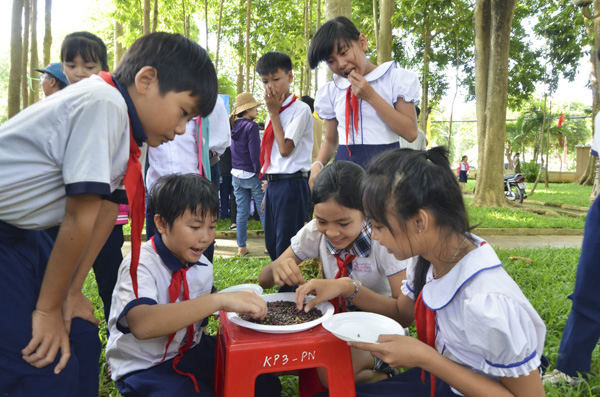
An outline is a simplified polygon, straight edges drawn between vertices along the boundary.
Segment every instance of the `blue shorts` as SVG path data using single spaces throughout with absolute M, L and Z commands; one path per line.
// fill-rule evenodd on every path
M 359 165 L 366 170 L 371 160 L 379 154 L 388 150 L 397 149 L 400 147 L 398 141 L 397 143 L 374 145 L 366 145 L 362 144 L 358 145 L 349 145 L 347 148 L 346 145 L 339 145 L 335 159 L 335 161 L 344 160 L 350 161 Z

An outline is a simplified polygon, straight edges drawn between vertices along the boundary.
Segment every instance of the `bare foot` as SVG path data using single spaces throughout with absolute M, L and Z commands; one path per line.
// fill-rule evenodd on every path
M 238 247 L 238 251 L 237 255 L 240 256 L 245 256 L 249 254 L 249 250 L 245 247 Z

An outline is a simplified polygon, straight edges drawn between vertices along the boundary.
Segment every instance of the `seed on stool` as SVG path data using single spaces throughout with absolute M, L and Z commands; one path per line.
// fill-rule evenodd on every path
M 267 302 L 268 311 L 267 316 L 264 320 L 254 319 L 244 314 L 239 314 L 241 319 L 254 323 L 264 325 L 293 325 L 300 324 L 315 320 L 322 316 L 322 312 L 318 309 L 314 308 L 307 313 L 301 310 L 298 310 L 295 302 L 287 301 L 277 301 L 275 302 Z

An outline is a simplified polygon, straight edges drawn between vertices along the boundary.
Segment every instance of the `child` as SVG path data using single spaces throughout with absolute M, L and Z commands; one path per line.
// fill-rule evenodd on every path
M 150 206 L 155 212 L 154 218 L 157 232 L 142 248 L 138 270 L 139 284 L 139 300 L 134 292 L 129 274 L 131 256 L 126 257 L 121 266 L 109 321 L 110 335 L 106 351 L 106 356 L 113 370 L 112 376 L 120 393 L 126 396 L 213 396 L 216 339 L 204 334 L 203 330 L 211 313 L 221 310 L 245 313 L 255 318 L 265 318 L 267 311 L 266 302 L 251 291 L 213 294 L 213 267 L 202 254 L 214 240 L 219 205 L 217 190 L 211 182 L 197 174 L 172 174 L 160 178 L 153 184 L 149 198 Z M 281 392 L 278 378 L 266 374 L 257 384 L 256 396 L 277 395 Z
M 466 195 L 466 185 L 469 171 L 468 156 L 464 155 L 461 160 L 458 171 L 459 181 L 461 183 L 462 189 L 462 193 Z
M 107 50 L 103 41 L 95 35 L 89 32 L 82 31 L 72 33 L 66 36 L 61 45 L 61 60 L 63 70 L 70 84 L 75 83 L 83 79 L 99 73 L 102 71 L 108 72 L 109 69 L 107 61 Z
M 383 151 L 398 147 L 398 135 L 411 142 L 418 138 L 415 106 L 420 96 L 420 85 L 416 74 L 401 68 L 393 61 L 377 66 L 371 63 L 366 57 L 367 43 L 366 37 L 358 31 L 353 22 L 344 17 L 338 17 L 323 24 L 318 30 L 312 40 L 308 51 L 308 61 L 311 68 L 315 68 L 323 60 L 334 74 L 333 80 L 319 89 L 315 101 L 315 108 L 320 118 L 325 120 L 325 137 L 317 159 L 311 167 L 311 186 L 318 174 L 337 148 L 336 160 L 349 160 L 365 167 L 374 155 Z
M 187 121 L 196 114 L 207 115 L 213 108 L 217 93 L 217 77 L 207 53 L 196 43 L 178 34 L 155 33 L 140 38 L 130 47 L 113 76 L 106 73 L 88 78 L 24 110 L 0 127 L 0 394 L 35 395 L 85 396 L 98 393 L 98 364 L 100 345 L 92 304 L 82 294 L 83 283 L 98 252 L 115 224 L 118 208 L 117 202 L 124 202 L 126 195 L 132 210 L 133 262 L 137 264 L 144 207 L 144 194 L 138 148 L 144 141 L 154 147 L 183 132 Z M 70 360 L 69 341 L 82 335 L 78 342 L 83 346 L 98 346 L 94 356 L 77 356 Z M 60 223 L 60 229 L 54 246 L 42 230 Z M 137 282 L 137 272 L 132 272 L 133 282 Z M 126 192 L 119 188 L 124 181 Z
M 268 183 L 265 195 L 264 225 L 266 248 L 272 260 L 280 256 L 290 245 L 290 240 L 304 224 L 309 198 L 309 190 L 307 181 L 313 142 L 312 127 L 312 115 L 307 104 L 296 100 L 296 96 L 291 94 L 290 85 L 293 79 L 292 62 L 289 56 L 281 52 L 268 52 L 259 59 L 256 65 L 256 71 L 261 77 L 265 91 L 264 99 L 269 115 L 261 146 L 260 157 L 261 166 L 259 178 L 265 176 Z
M 42 89 L 44 93 L 45 97 L 47 97 L 61 90 L 66 87 L 69 83 L 61 68 L 61 64 L 57 62 L 49 64 L 46 68 L 42 69 L 33 69 L 41 73 L 40 77 Z
M 291 240 L 291 245 L 277 260 L 263 268 L 259 277 L 259 283 L 265 289 L 275 285 L 301 285 L 296 292 L 300 310 L 305 296 L 313 291 L 318 295 L 307 305 L 306 311 L 323 301 L 341 297 L 342 308 L 374 312 L 397 319 L 396 299 L 400 294 L 401 284 L 405 277 L 406 262 L 396 260 L 385 248 L 371 238 L 371 223 L 363 216 L 360 184 L 365 171 L 360 166 L 347 161 L 339 161 L 325 167 L 313 186 L 312 199 L 316 218 L 303 227 Z M 372 370 L 392 369 L 365 353 L 357 350 L 353 352 L 355 380 L 358 384 L 381 378 L 381 374 L 376 374 Z M 301 261 L 320 257 L 323 268 L 323 279 L 314 279 L 306 283 L 298 267 Z
M 418 339 L 409 336 L 380 335 L 378 344 L 351 342 L 351 346 L 365 350 L 395 367 L 417 367 L 385 381 L 357 387 L 357 396 L 434 396 L 454 396 L 458 395 L 477 396 L 545 396 L 538 369 L 545 339 L 545 327 L 540 317 L 516 284 L 505 271 L 492 247 L 469 231 L 468 218 L 460 190 L 449 164 L 446 149 L 439 147 L 426 152 L 401 149 L 386 152 L 373 160 L 364 179 L 363 197 L 366 213 L 373 223 L 373 236 L 400 260 L 419 255 L 418 262 L 410 264 L 407 269 L 407 277 L 397 302 L 398 314 L 404 317 L 403 326 L 416 321 Z
M 260 172 L 260 141 L 258 124 L 254 121 L 258 114 L 258 108 L 261 104 L 255 100 L 251 93 L 242 93 L 236 97 L 235 105 L 231 119 L 231 161 L 232 167 L 231 172 L 235 198 L 237 206 L 237 234 L 238 256 L 246 256 L 249 252 L 246 247 L 247 233 L 247 224 L 250 213 L 250 198 L 254 196 L 255 207 L 259 213 L 260 219 L 264 226 L 264 215 L 258 210 L 262 205 L 264 193 L 261 187 L 261 182 L 258 176 Z

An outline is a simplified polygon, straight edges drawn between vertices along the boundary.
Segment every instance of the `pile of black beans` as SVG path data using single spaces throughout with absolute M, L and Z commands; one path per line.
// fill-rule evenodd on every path
M 264 320 L 254 319 L 244 314 L 239 314 L 241 319 L 254 323 L 264 325 L 294 325 L 312 321 L 321 317 L 322 313 L 319 309 L 314 308 L 307 313 L 303 311 L 298 310 L 295 302 L 287 301 L 278 301 L 274 302 L 267 302 L 268 310 L 267 316 Z

